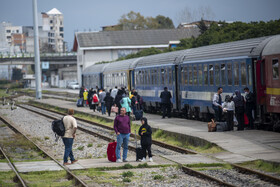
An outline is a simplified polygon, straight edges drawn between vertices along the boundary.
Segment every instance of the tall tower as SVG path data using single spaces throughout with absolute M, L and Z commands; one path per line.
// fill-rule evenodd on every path
M 45 13 L 41 13 L 42 15 L 42 24 L 43 30 L 48 31 L 49 31 L 48 36 L 48 43 L 51 48 L 56 52 L 63 52 L 64 50 L 64 44 L 63 46 L 64 40 L 64 30 L 63 15 L 60 11 L 55 8 L 54 8 L 49 11 Z

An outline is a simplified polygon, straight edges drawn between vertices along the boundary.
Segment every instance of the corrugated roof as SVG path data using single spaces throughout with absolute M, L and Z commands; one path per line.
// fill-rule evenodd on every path
M 275 35 L 277 36 L 271 37 L 271 40 L 267 43 L 262 52 L 262 54 L 263 56 L 268 55 L 280 54 L 280 35 Z
M 107 66 L 105 67 L 104 72 L 104 73 L 107 72 L 115 71 L 124 70 L 134 69 L 139 60 L 143 58 L 134 58 L 132 59 L 124 60 L 111 63 Z
M 192 36 L 197 37 L 200 31 L 196 28 L 195 29 L 168 29 L 146 30 L 135 30 L 113 31 L 87 32 L 76 33 L 77 40 L 80 48 L 97 47 L 120 46 L 125 46 L 146 45 L 152 45 L 169 44 L 169 41 L 174 40 L 179 40 L 184 38 L 188 38 Z
M 84 75 L 89 74 L 100 73 L 104 71 L 105 67 L 109 65 L 108 63 L 104 64 L 95 64 L 88 67 L 83 70 L 83 73 Z

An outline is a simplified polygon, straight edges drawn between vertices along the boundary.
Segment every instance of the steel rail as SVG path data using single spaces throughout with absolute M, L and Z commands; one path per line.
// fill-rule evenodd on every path
M 20 182 L 20 186 L 25 187 L 27 187 L 26 182 L 22 179 L 14 165 L 9 158 L 5 153 L 3 149 L 1 148 L 3 147 L 0 147 L 0 151 L 1 153 L 5 158 L 8 162 L 9 165 L 15 174 L 16 174 L 17 180 L 18 181 Z
M 176 146 L 172 145 L 162 142 L 156 140 L 152 140 L 152 144 L 157 145 L 161 147 L 166 148 L 179 153 L 188 154 L 197 154 L 196 152 L 192 151 Z M 114 130 L 114 128 L 112 127 L 107 126 L 99 123 L 93 122 L 89 120 L 84 119 L 79 117 L 75 117 L 77 120 L 85 122 L 96 126 L 104 128 L 110 130 Z M 47 111 L 56 113 L 62 115 L 66 115 L 66 113 L 64 113 L 45 108 L 31 104 L 25 104 L 30 106 L 38 108 L 43 110 L 47 110 Z M 132 132 L 130 136 L 134 138 L 136 136 Z M 138 135 L 136 135 L 137 139 L 140 139 L 140 136 Z M 19 104 L 18 106 L 20 106 Z
M 74 179 L 75 185 L 85 187 L 87 187 L 87 184 L 80 179 L 66 167 L 65 167 L 58 161 L 44 150 L 44 149 L 29 138 L 17 128 L 15 126 L 13 123 L 4 117 L 0 115 L 0 120 L 1 120 L 6 124 L 12 129 L 16 132 L 22 135 L 29 141 L 33 144 L 46 155 L 50 158 L 55 162 L 67 172 L 68 179 Z

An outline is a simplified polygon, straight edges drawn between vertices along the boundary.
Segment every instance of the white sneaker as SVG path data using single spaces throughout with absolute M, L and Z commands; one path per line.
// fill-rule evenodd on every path
M 142 158 L 141 162 L 145 162 L 146 160 L 143 156 L 143 160 Z
M 121 163 L 124 162 L 120 159 L 117 159 L 116 161 L 117 163 Z
M 149 159 L 150 162 L 153 162 L 153 160 L 151 156 Z

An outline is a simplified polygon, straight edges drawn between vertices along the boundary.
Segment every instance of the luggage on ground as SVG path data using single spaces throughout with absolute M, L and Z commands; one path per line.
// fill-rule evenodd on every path
M 228 131 L 228 127 L 227 122 L 218 122 L 216 125 L 216 131 L 219 132 Z
M 133 110 L 134 117 L 135 115 L 135 120 L 140 120 L 143 116 L 143 111 L 141 110 L 135 110 L 134 112 Z
M 108 160 L 112 162 L 116 162 L 117 158 L 116 157 L 116 152 L 117 142 L 113 141 L 115 142 L 111 142 L 108 144 L 107 151 L 107 156 Z
M 212 121 L 208 123 L 208 132 L 215 132 L 216 130 L 216 124 L 213 119 L 210 120 Z
M 79 98 L 81 99 L 78 99 L 77 103 L 77 107 L 83 107 L 83 98 Z
M 118 107 L 116 106 L 112 106 L 111 108 L 111 112 L 116 113 L 118 113 Z
M 52 129 L 56 136 L 64 136 L 65 134 L 65 128 L 63 123 L 63 119 L 64 117 L 60 120 L 56 120 L 52 122 Z
M 139 148 L 137 145 L 137 138 L 136 129 L 135 132 L 135 136 L 136 150 L 136 161 L 141 161 L 139 160 L 143 159 L 144 156 L 145 158 L 144 151 L 140 146 Z
M 244 125 L 249 125 L 249 120 L 246 114 L 244 112 Z

